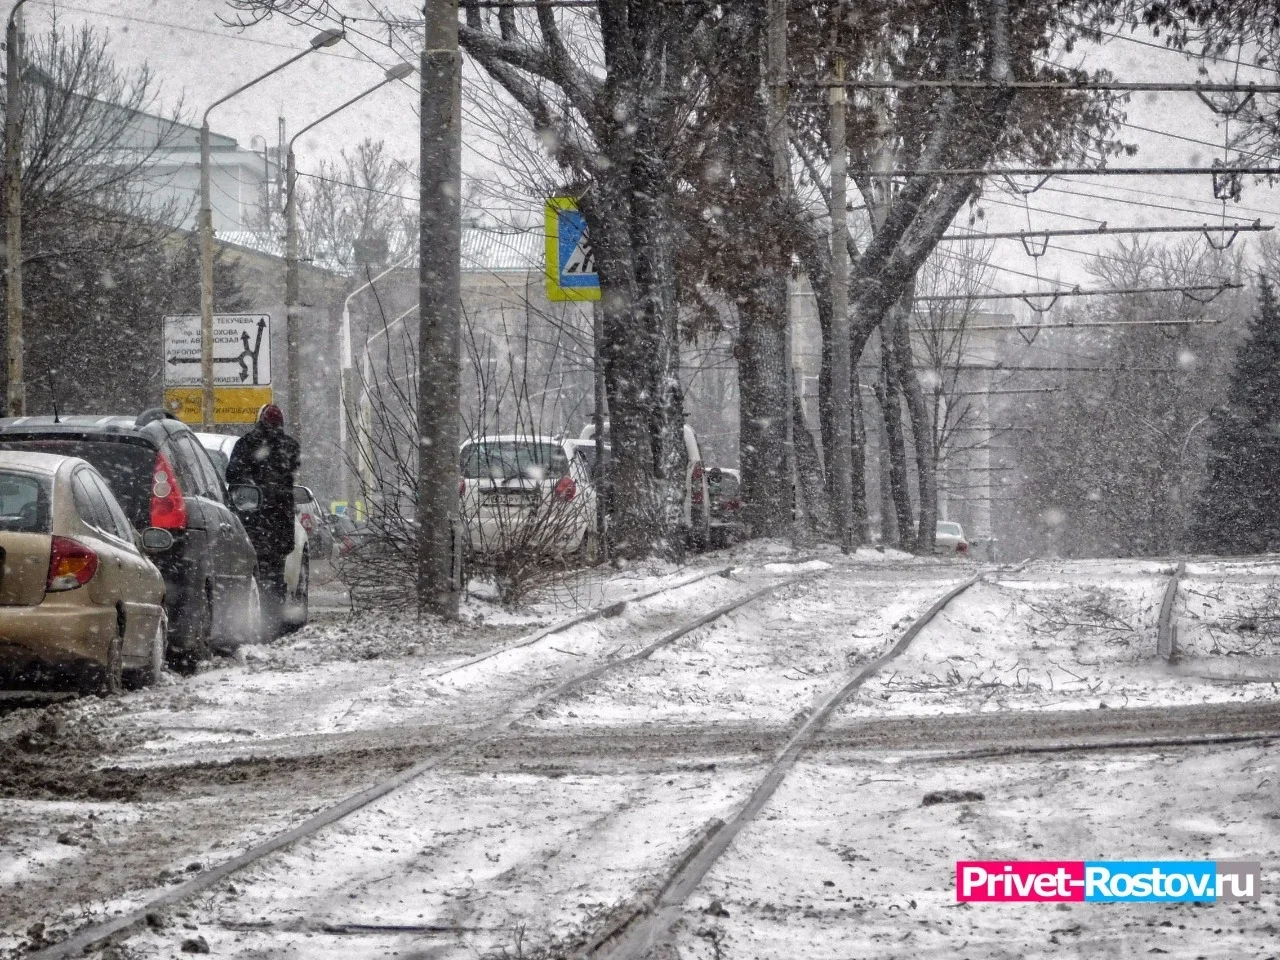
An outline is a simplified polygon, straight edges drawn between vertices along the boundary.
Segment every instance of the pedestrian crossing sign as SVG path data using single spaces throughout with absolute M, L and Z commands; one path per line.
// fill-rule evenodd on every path
M 599 277 L 585 219 L 575 199 L 568 197 L 548 198 L 545 211 L 547 296 L 550 301 L 598 301 L 601 296 Z

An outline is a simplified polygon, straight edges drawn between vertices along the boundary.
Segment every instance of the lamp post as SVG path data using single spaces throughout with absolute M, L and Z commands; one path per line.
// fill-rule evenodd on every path
M 6 114 L 4 136 L 7 232 L 6 239 L 6 260 L 7 364 L 7 412 L 9 416 L 25 416 L 25 404 L 21 218 L 22 183 L 21 156 L 22 53 L 21 7 L 27 0 L 17 0 L 9 14 L 6 27 Z
M 379 337 L 389 335 L 392 329 L 402 324 L 404 320 L 420 309 L 417 302 L 367 338 L 362 349 L 361 375 L 362 379 L 361 399 L 359 412 L 360 430 L 364 442 L 372 449 L 372 396 L 371 392 L 372 374 L 371 350 L 374 343 Z M 372 488 L 374 481 L 372 455 L 361 459 L 362 488 L 367 491 Z
M 302 418 L 300 356 L 300 339 L 297 212 L 295 195 L 297 175 L 294 143 L 306 132 L 389 83 L 406 78 L 415 72 L 413 65 L 402 63 L 387 69 L 383 80 L 298 130 L 288 142 L 287 148 L 286 225 L 286 320 L 287 348 L 286 355 L 288 402 L 287 407 L 287 421 L 292 425 L 296 436 L 302 436 Z
M 200 257 L 202 421 L 204 431 L 212 430 L 214 423 L 213 282 L 213 234 L 210 177 L 210 158 L 211 154 L 209 116 L 213 109 L 314 51 L 336 45 L 345 35 L 342 30 L 330 29 L 321 32 L 312 38 L 307 48 L 217 100 L 204 111 L 200 133 L 200 204 L 199 221 Z
M 357 475 L 356 471 L 363 452 L 355 450 L 353 440 L 355 431 L 348 427 L 348 403 L 355 393 L 350 310 L 351 301 L 358 295 L 392 272 L 408 263 L 417 255 L 417 251 L 413 251 L 349 293 L 344 301 L 340 329 L 340 387 L 339 432 L 340 444 L 345 466 L 345 493 L 349 508 L 354 512 L 356 502 L 359 498 L 356 486 Z

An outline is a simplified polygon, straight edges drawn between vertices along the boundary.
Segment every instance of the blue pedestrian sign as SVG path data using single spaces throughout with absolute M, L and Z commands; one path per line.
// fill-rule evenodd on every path
M 550 301 L 597 301 L 601 296 L 599 277 L 587 230 L 587 223 L 575 199 L 567 197 L 548 198 L 545 211 L 547 296 Z

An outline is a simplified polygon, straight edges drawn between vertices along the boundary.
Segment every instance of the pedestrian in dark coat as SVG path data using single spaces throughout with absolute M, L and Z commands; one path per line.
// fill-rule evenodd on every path
M 255 426 L 237 441 L 232 451 L 226 473 L 227 485 L 247 484 L 256 486 L 262 492 L 259 510 L 242 515 L 244 526 L 258 556 L 260 575 L 264 585 L 278 605 L 282 606 L 286 599 L 284 574 L 285 560 L 294 548 L 295 521 L 293 487 L 300 462 L 298 442 L 284 432 L 284 413 L 273 403 L 260 408 Z

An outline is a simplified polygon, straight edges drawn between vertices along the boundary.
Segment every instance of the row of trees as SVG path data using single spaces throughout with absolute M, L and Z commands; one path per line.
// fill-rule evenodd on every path
M 28 38 L 24 49 L 28 70 L 21 106 L 22 178 L 26 362 L 29 410 L 44 414 L 54 409 L 135 411 L 158 403 L 162 392 L 160 363 L 163 315 L 198 310 L 198 259 L 192 242 L 172 229 L 186 215 L 177 202 L 157 203 L 153 194 L 155 165 L 179 134 L 180 104 L 168 112 L 160 110 L 160 87 L 149 69 L 122 70 L 111 59 L 105 35 L 91 29 L 65 30 L 55 22 L 52 31 Z M 218 301 L 232 310 L 245 308 L 235 267 L 219 258 L 215 271 Z M 0 392 L 4 389 L 5 366 L 0 365 Z
M 757 529 L 777 529 L 791 518 L 792 486 L 787 476 L 787 280 L 798 270 L 808 276 L 817 297 L 823 339 L 818 411 L 820 449 L 830 451 L 839 418 L 847 418 L 861 450 L 861 395 L 855 372 L 850 409 L 835 410 L 832 400 L 834 321 L 830 287 L 828 79 L 839 71 L 851 78 L 945 80 L 1074 80 L 1085 75 L 1056 63 L 1117 19 L 1149 20 L 1188 45 L 1215 30 L 1213 44 L 1243 43 L 1250 31 L 1272 30 L 1261 11 L 1246 23 L 1215 4 L 1142 4 L 1125 0 L 889 2 L 871 5 L 825 0 L 731 3 L 708 0 L 604 0 L 584 5 L 503 6 L 463 1 L 460 43 L 486 84 L 485 123 L 512 132 L 507 156 L 529 196 L 568 192 L 579 197 L 590 226 L 604 293 L 604 358 L 620 508 L 615 529 L 622 551 L 648 551 L 664 513 L 653 492 L 681 471 L 683 408 L 678 373 L 681 340 L 726 324 L 734 335 L 744 493 Z M 936 517 L 937 409 L 919 375 L 909 333 L 913 287 L 922 266 L 963 209 L 981 198 L 981 178 L 940 173 L 897 179 L 876 175 L 895 168 L 976 169 L 1007 163 L 1097 162 L 1126 148 L 1115 139 L 1124 104 L 1106 93 L 1054 90 L 1019 92 L 996 86 L 853 93 L 848 119 L 850 176 L 861 197 L 861 239 L 850 243 L 852 370 L 879 334 L 877 394 L 889 453 L 896 529 L 903 543 L 928 549 Z M 309 26 L 341 21 L 347 11 L 338 0 L 230 0 L 242 27 L 276 15 Z M 421 48 L 417 5 L 407 1 L 386 6 L 390 49 L 408 59 Z M 786 56 L 770 38 L 771 19 L 786 13 Z M 861 457 L 855 456 L 855 491 L 861 491 Z M 859 508 L 858 534 L 865 536 L 865 507 Z M 915 459 L 915 484 L 902 466 Z

